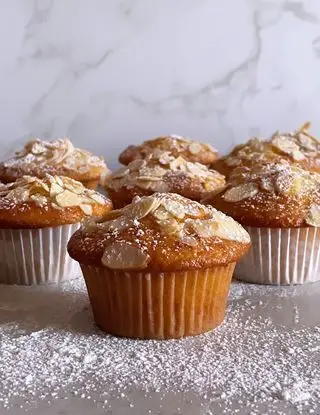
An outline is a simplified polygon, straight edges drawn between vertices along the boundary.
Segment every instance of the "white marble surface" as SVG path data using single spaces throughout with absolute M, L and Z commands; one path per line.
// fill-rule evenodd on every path
M 45 136 L 70 135 L 75 143 L 102 154 L 114 165 L 117 154 L 125 145 L 163 133 L 185 134 L 212 143 L 222 151 L 226 151 L 234 144 L 255 133 L 268 134 L 277 129 L 292 129 L 307 119 L 312 120 L 314 132 L 320 134 L 319 101 L 320 79 L 320 0 L 196 0 L 11 0 L 0 2 L 0 82 L 1 146 L 4 151 L 30 134 Z

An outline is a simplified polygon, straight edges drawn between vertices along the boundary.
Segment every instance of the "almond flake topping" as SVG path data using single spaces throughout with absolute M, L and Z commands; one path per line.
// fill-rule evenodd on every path
M 1 185 L 0 190 L 0 201 L 11 200 L 17 204 L 21 203 L 34 202 L 39 206 L 50 206 L 57 209 L 79 206 L 82 211 L 88 216 L 92 215 L 93 210 L 91 205 L 98 204 L 104 205 L 107 201 L 103 196 L 92 190 L 86 188 L 80 183 L 68 177 L 60 176 L 53 176 L 47 175 L 43 180 L 35 177 L 25 176 L 12 183 L 5 185 Z
M 253 138 L 246 143 L 235 147 L 233 151 L 227 156 L 223 158 L 225 162 L 229 167 L 238 166 L 246 162 L 254 163 L 259 162 L 274 162 L 289 158 L 295 162 L 299 162 L 309 158 L 319 157 L 320 147 L 320 141 L 309 133 L 310 123 L 308 122 L 295 131 L 290 133 L 281 133 L 277 130 L 270 139 L 262 140 L 258 138 Z
M 84 173 L 88 172 L 90 168 L 95 167 L 101 168 L 105 171 L 108 171 L 102 158 L 93 155 L 89 152 L 78 148 L 75 148 L 69 138 L 61 138 L 50 141 L 41 140 L 37 138 L 29 141 L 25 144 L 24 148 L 16 152 L 15 155 L 4 163 L 5 167 L 25 166 L 26 170 L 32 165 L 40 168 L 42 166 L 45 168 L 52 167 L 53 171 L 55 166 L 63 167 L 67 170 L 78 171 Z
M 125 243 L 119 242 L 115 242 L 107 247 L 103 255 L 101 260 L 103 265 L 109 268 L 114 269 L 144 269 L 148 264 L 149 260 L 149 256 L 138 248 L 134 246 Z
M 156 193 L 151 196 L 135 197 L 132 203 L 119 210 L 109 212 L 102 222 L 98 222 L 94 225 L 91 220 L 82 226 L 85 231 L 91 232 L 94 227 L 107 234 L 112 234 L 120 240 L 107 246 L 101 261 L 105 266 L 116 269 L 141 269 L 148 264 L 149 254 L 145 252 L 144 241 L 146 231 L 155 232 L 160 239 L 167 237 L 173 238 L 182 244 L 195 249 L 202 239 L 218 238 L 218 240 L 229 240 L 244 243 L 250 243 L 250 237 L 243 227 L 231 218 L 218 211 L 210 206 L 205 206 L 173 193 Z M 127 242 L 123 239 L 132 232 L 136 235 L 133 246 L 132 242 Z
M 320 206 L 317 204 L 312 204 L 307 218 L 306 219 L 306 223 L 312 226 L 316 227 L 320 227 Z
M 184 177 L 200 182 L 203 192 L 208 192 L 218 188 L 222 188 L 225 184 L 225 179 L 223 175 L 197 162 L 189 162 L 180 156 L 176 158 L 172 156 L 167 152 L 158 151 L 149 155 L 143 160 L 135 160 L 125 167 L 122 167 L 107 178 L 105 184 L 107 189 L 116 190 L 123 188 L 137 187 L 143 189 L 150 189 L 155 192 L 169 192 L 175 177 L 179 178 Z
M 320 174 L 307 171 L 297 166 L 284 162 L 280 163 L 273 163 L 262 165 L 257 165 L 248 170 L 240 169 L 235 169 L 231 175 L 225 193 L 221 196 L 228 202 L 238 202 L 248 198 L 252 198 L 262 193 L 268 193 L 276 195 L 290 195 L 298 197 L 305 195 L 311 195 L 316 192 L 320 192 Z

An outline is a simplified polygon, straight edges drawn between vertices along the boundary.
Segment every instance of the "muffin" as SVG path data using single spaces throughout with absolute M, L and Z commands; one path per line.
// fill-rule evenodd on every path
M 77 263 L 70 258 L 67 253 L 67 243 L 71 236 L 79 227 L 83 219 L 92 216 L 100 218 L 112 208 L 111 202 L 95 191 L 87 189 L 79 182 L 67 177 L 47 175 L 44 179 L 28 176 L 24 176 L 13 183 L 0 185 L 0 283 L 15 284 L 36 284 L 62 281 L 79 275 L 80 271 Z
M 171 155 L 167 152 L 160 153 L 147 156 L 144 160 L 140 159 L 134 160 L 126 166 L 121 168 L 108 177 L 105 184 L 106 189 L 112 201 L 115 208 L 121 208 L 130 203 L 135 196 L 146 196 L 157 192 L 172 193 L 176 193 L 193 200 L 199 201 L 211 192 L 222 188 L 225 184 L 225 178 L 219 173 L 213 170 L 208 169 L 205 165 L 195 162 L 191 162 L 187 161 L 180 156 L 176 158 Z
M 13 157 L 0 163 L 0 180 L 4 183 L 10 183 L 25 175 L 36 176 L 34 177 L 44 178 L 46 174 L 67 176 L 82 183 L 88 188 L 95 189 L 99 183 L 101 178 L 104 178 L 109 172 L 103 159 L 93 155 L 85 150 L 75 148 L 68 138 L 63 138 L 50 141 L 43 141 L 39 139 L 35 139 L 27 142 L 23 149 L 15 153 Z
M 232 219 L 222 213 L 176 194 L 155 193 L 151 196 L 136 197 L 131 204 L 122 209 L 110 212 L 102 222 L 88 221 L 72 236 L 68 246 L 69 255 L 80 263 L 86 283 L 96 323 L 102 330 L 115 335 L 133 338 L 156 339 L 166 339 L 194 335 L 205 332 L 216 327 L 223 321 L 230 282 L 236 261 L 246 253 L 250 246 L 250 238 L 246 231 Z
M 246 228 L 251 237 L 253 247 L 249 254 L 239 262 L 235 274 L 237 278 L 250 282 L 268 284 L 300 284 L 320 280 L 320 233 L 318 229 L 320 225 L 320 174 L 307 171 L 288 163 L 272 163 L 260 166 L 256 165 L 250 169 L 245 167 L 234 170 L 226 187 L 222 192 L 207 198 L 204 202 L 209 204 L 231 216 Z
M 176 158 L 180 156 L 186 160 L 192 162 L 197 162 L 202 164 L 209 165 L 216 161 L 218 157 L 218 152 L 210 144 L 206 144 L 191 140 L 191 139 L 175 135 L 164 136 L 151 139 L 144 142 L 140 145 L 136 146 L 131 145 L 120 154 L 119 159 L 120 163 L 126 165 L 137 159 L 143 159 L 151 154 L 161 152 L 167 152 Z
M 320 141 L 307 132 L 311 123 L 306 123 L 299 129 L 291 133 L 283 133 L 275 132 L 269 140 L 261 140 L 257 138 L 253 138 L 246 143 L 235 147 L 230 154 L 218 160 L 212 167 L 221 173 L 228 177 L 232 172 L 234 168 L 243 166 L 250 167 L 256 164 L 287 161 L 291 164 L 297 165 L 307 170 L 320 173 Z

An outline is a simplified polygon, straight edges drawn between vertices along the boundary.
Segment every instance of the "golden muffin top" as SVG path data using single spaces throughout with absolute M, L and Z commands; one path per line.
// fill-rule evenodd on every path
M 88 220 L 79 231 L 72 236 L 68 246 L 70 256 L 81 263 L 107 267 L 111 269 L 136 270 L 179 271 L 179 270 L 209 268 L 219 264 L 226 264 L 237 261 L 250 248 L 250 238 L 248 234 L 239 224 L 229 217 L 211 207 L 187 199 L 179 195 L 170 193 L 156 193 L 151 196 L 135 198 L 133 202 L 122 209 L 113 211 L 108 214 L 100 221 Z
M 224 190 L 208 197 L 203 201 L 232 216 L 243 225 L 263 227 L 287 227 L 320 226 L 320 174 L 308 171 L 289 163 L 273 163 L 262 165 L 256 165 L 251 168 L 243 167 L 235 169 L 231 175 Z
M 285 133 L 275 132 L 269 140 L 262 140 L 258 138 L 251 139 L 246 144 L 242 144 L 235 147 L 230 154 L 220 159 L 213 167 L 223 174 L 229 176 L 232 171 L 235 167 L 245 166 L 249 167 L 255 164 L 270 162 L 280 162 L 283 160 L 293 164 L 299 165 L 307 170 L 320 172 L 320 141 L 309 133 L 310 123 L 306 122 L 302 127 L 295 131 L 290 133 Z
M 186 197 L 199 201 L 208 193 L 225 185 L 225 180 L 224 176 L 200 163 L 187 161 L 180 156 L 176 158 L 168 152 L 160 152 L 148 156 L 144 159 L 138 159 L 133 161 L 126 166 L 122 167 L 106 179 L 106 188 L 110 191 L 118 191 L 133 188 L 144 190 L 149 194 L 156 192 L 173 193 L 177 193 Z
M 206 144 L 194 141 L 188 138 L 175 135 L 170 136 L 164 136 L 151 139 L 144 142 L 140 145 L 136 146 L 131 145 L 120 154 L 119 159 L 120 163 L 126 165 L 137 159 L 143 159 L 151 154 L 158 151 L 162 152 L 164 151 L 177 158 L 177 157 L 182 156 L 186 161 L 197 162 L 207 165 L 209 165 L 215 161 L 218 157 L 217 151 L 210 144 Z
M 30 176 L 24 176 L 15 182 L 7 184 L 0 184 L 0 228 L 37 228 L 49 226 L 55 226 L 80 222 L 84 218 L 92 215 L 100 217 L 112 208 L 111 202 L 106 198 L 97 192 L 85 188 L 82 184 L 68 177 L 47 175 L 42 179 Z
M 58 175 L 65 175 L 81 181 L 85 181 L 99 179 L 101 175 L 107 173 L 107 168 L 105 163 L 102 158 L 96 156 L 85 150 L 74 147 L 71 141 L 67 138 L 61 138 L 51 141 L 45 141 L 38 139 L 34 139 L 26 143 L 23 149 L 16 152 L 13 157 L 0 163 L 0 179 L 4 182 L 10 182 L 26 174 L 42 178 L 48 173 Z

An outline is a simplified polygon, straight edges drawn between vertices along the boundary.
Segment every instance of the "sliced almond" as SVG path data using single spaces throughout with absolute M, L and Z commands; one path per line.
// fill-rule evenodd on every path
M 221 239 L 230 240 L 243 243 L 249 243 L 250 241 L 250 237 L 246 230 L 231 218 L 228 218 L 225 220 L 217 223 L 217 227 L 214 232 L 214 236 L 221 238 Z
M 113 173 L 112 174 L 112 179 L 116 179 L 124 177 L 130 173 L 130 169 L 129 168 L 125 166 L 126 167 L 122 167 Z
M 130 170 L 131 171 L 137 171 L 141 168 L 143 168 L 147 164 L 145 160 L 139 159 L 133 161 L 127 166 Z
M 125 216 L 121 216 L 115 219 L 103 222 L 97 226 L 103 229 L 107 232 L 119 231 L 118 232 L 133 226 L 134 225 L 134 221 L 132 219 Z
M 190 153 L 194 155 L 198 154 L 201 150 L 202 149 L 200 144 L 195 142 L 194 142 L 189 145 L 189 149 Z
M 258 192 L 258 188 L 256 184 L 254 183 L 246 183 L 240 185 L 236 187 L 233 187 L 227 190 L 222 197 L 228 202 L 237 202 L 255 196 Z
M 79 206 L 84 213 L 89 216 L 90 215 L 92 215 L 93 209 L 91 205 L 84 204 L 80 204 Z
M 61 186 L 55 183 L 52 183 L 50 189 L 50 197 L 53 197 L 60 193 L 62 193 L 64 190 Z
M 29 190 L 24 188 L 17 188 L 10 191 L 9 192 L 6 196 L 6 198 L 11 199 L 17 202 L 23 202 L 27 201 L 30 195 Z
M 40 194 L 34 194 L 30 196 L 30 199 L 34 201 L 38 206 L 43 206 L 47 204 L 48 200 L 46 197 Z
M 129 205 L 127 212 L 128 216 L 129 216 L 138 220 L 143 218 L 158 208 L 161 202 L 162 201 L 152 196 L 141 198 L 137 203 Z
M 103 265 L 109 268 L 114 269 L 142 269 L 146 268 L 150 259 L 149 255 L 138 248 L 134 246 L 121 242 L 115 242 L 107 247 L 102 257 L 101 261 Z
M 105 198 L 101 195 L 94 191 L 89 192 L 88 194 L 91 199 L 99 204 L 104 205 L 105 203 Z
M 59 186 L 64 187 L 64 184 L 62 179 L 58 176 L 54 176 L 55 179 L 58 185 L 61 185 Z
M 179 234 L 181 231 L 183 227 L 183 224 L 179 223 L 176 219 L 172 218 L 168 218 L 170 219 L 162 220 L 158 220 L 157 222 L 158 224 L 163 230 L 166 234 Z
M 152 212 L 152 214 L 156 219 L 160 220 L 160 221 L 169 219 L 171 216 L 169 212 L 162 206 L 159 206 L 157 209 Z
M 168 193 L 170 191 L 170 187 L 169 186 L 166 182 L 162 180 L 160 181 L 154 182 L 149 182 L 149 186 L 148 188 L 152 190 L 154 192 L 164 193 Z M 165 178 L 163 179 L 165 180 Z
M 186 171 L 186 160 L 185 160 L 180 156 L 170 162 L 170 169 L 173 170 L 179 170 Z
M 320 207 L 319 205 L 314 203 L 314 204 L 311 205 L 308 216 L 306 219 L 306 223 L 314 227 L 320 227 Z
M 169 199 L 164 199 L 162 202 L 162 204 L 169 213 L 175 217 L 179 219 L 183 219 L 185 215 L 185 208 L 183 204 L 177 201 Z
M 64 183 L 64 187 L 74 193 L 79 195 L 83 193 L 85 190 L 85 188 L 82 183 L 76 181 L 71 179 L 69 180 L 65 179 Z
M 153 176 L 139 176 L 138 178 L 137 176 L 137 181 L 141 182 L 144 181 L 149 182 L 153 182 L 153 181 L 157 182 L 163 179 L 161 177 Z
M 208 238 L 213 237 L 218 226 L 217 221 L 216 221 L 212 219 L 203 220 L 197 219 L 196 220 L 188 219 L 186 222 L 186 226 L 194 231 L 199 237 L 204 238 Z
M 56 196 L 56 200 L 57 204 L 61 207 L 66 207 L 79 206 L 81 202 L 81 200 L 78 195 L 74 193 L 69 190 L 64 190 L 63 192 L 57 195 Z

